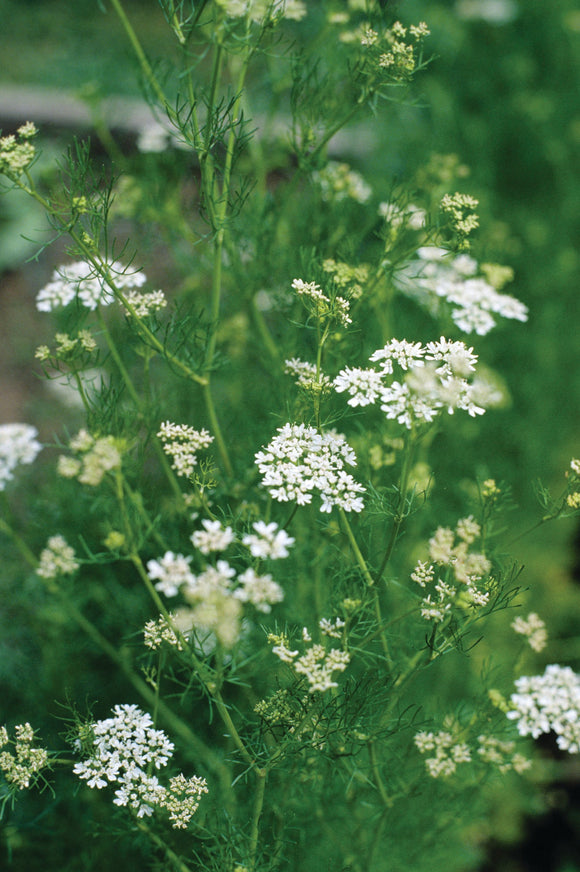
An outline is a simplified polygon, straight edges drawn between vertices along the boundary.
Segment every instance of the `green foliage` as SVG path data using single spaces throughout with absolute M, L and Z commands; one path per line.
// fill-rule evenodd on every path
M 47 214 L 52 236 L 37 238 L 40 263 L 65 241 L 68 262 L 49 276 L 35 303 L 57 326 L 56 335 L 36 350 L 37 370 L 76 396 L 76 406 L 52 422 L 40 461 L 34 435 L 0 429 L 1 539 L 9 610 L 3 637 L 16 642 L 2 659 L 6 731 L 0 751 L 4 859 L 13 870 L 122 868 L 194 870 L 464 870 L 478 868 L 499 783 L 514 826 L 547 775 L 541 760 L 528 769 L 525 729 L 507 718 L 514 679 L 531 668 L 545 643 L 543 622 L 533 612 L 514 626 L 515 609 L 534 607 L 519 542 L 530 531 L 580 511 L 580 461 L 572 459 L 560 496 L 553 498 L 555 472 L 573 452 L 563 440 L 545 468 L 551 486 L 538 485 L 540 517 L 525 500 L 524 483 L 550 445 L 533 412 L 535 434 L 518 442 L 517 416 L 531 389 L 518 354 L 529 342 L 526 308 L 504 288 L 513 275 L 527 277 L 532 322 L 561 314 L 563 295 L 537 316 L 527 253 L 534 233 L 517 207 L 510 208 L 513 231 L 498 222 L 512 189 L 494 183 L 493 129 L 477 154 L 480 132 L 469 100 L 493 101 L 481 117 L 494 124 L 497 95 L 513 69 L 513 105 L 521 108 L 533 80 L 510 26 L 467 22 L 448 4 L 411 3 L 402 25 L 381 3 L 322 4 L 308 12 L 302 3 L 162 0 L 145 19 L 140 8 L 109 0 L 104 9 L 116 43 L 123 32 L 160 127 L 143 133 L 137 153 L 97 126 L 107 157 L 103 170 L 87 142 L 74 141 L 54 172 L 39 171 L 43 135 L 27 125 L 0 140 L 2 182 Z M 49 749 L 46 770 L 35 769 L 17 735 L 31 722 L 27 741 Z M 457 72 L 472 52 L 487 59 L 474 81 Z M 512 65 L 491 73 L 490 56 L 510 45 Z M 466 121 L 460 134 L 444 117 L 454 99 Z M 150 38 L 152 22 L 167 24 L 155 58 Z M 521 10 L 530 43 L 541 21 Z M 552 153 L 554 181 L 565 174 L 566 161 Z M 552 30 L 540 47 L 551 60 Z

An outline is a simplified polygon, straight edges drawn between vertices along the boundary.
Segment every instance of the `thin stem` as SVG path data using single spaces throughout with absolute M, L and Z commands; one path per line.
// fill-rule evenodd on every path
M 141 399 L 125 366 L 118 350 L 115 342 L 109 330 L 102 312 L 98 306 L 97 314 L 107 345 L 139 414 L 144 418 L 145 415 Z M 152 439 L 152 444 L 162 467 L 175 496 L 181 501 L 183 497 L 181 489 L 173 472 L 157 436 L 155 434 Z
M 257 773 L 257 782 L 255 795 L 253 815 L 250 833 L 249 868 L 250 872 L 255 869 L 256 859 L 259 837 L 259 823 L 263 808 L 265 792 L 267 777 L 267 773 L 261 771 Z
M 385 554 L 379 568 L 377 575 L 377 580 L 382 579 L 390 560 L 396 544 L 402 523 L 405 517 L 404 509 L 407 498 L 407 493 L 408 481 L 411 464 L 411 458 L 414 452 L 414 443 L 411 439 L 407 444 L 407 449 L 404 454 L 403 463 L 399 484 L 399 495 L 396 512 L 393 521 L 393 525 Z
M 38 564 L 37 558 L 26 543 L 3 518 L 0 518 L 0 531 L 3 532 L 11 538 L 18 550 L 29 566 L 36 568 Z
M 151 67 L 140 42 L 125 12 L 120 0 L 111 0 L 111 3 L 117 14 L 126 32 L 130 42 L 136 55 L 146 80 L 154 92 L 157 98 L 169 116 L 171 117 L 172 111 L 167 99 Z
M 392 799 L 387 792 L 379 770 L 375 746 L 375 741 L 371 740 L 367 744 L 368 753 L 374 780 L 382 800 L 385 808 L 392 808 Z
M 348 538 L 358 564 L 369 587 L 374 587 L 375 581 L 372 576 L 356 540 L 344 509 L 339 508 L 339 513 L 343 526 Z
M 219 713 L 224 723 L 230 731 L 230 736 L 234 742 L 242 757 L 249 767 L 257 771 L 263 771 L 257 769 L 256 762 L 250 755 L 239 734 L 221 694 L 221 691 L 217 690 L 212 695 Z
M 191 872 L 191 867 L 187 866 L 175 852 L 141 819 L 134 816 L 134 820 L 136 825 L 139 830 L 147 835 L 156 846 L 162 850 L 166 857 L 173 865 L 177 872 Z
M 208 383 L 203 389 L 204 397 L 212 431 L 215 437 L 216 442 L 224 468 L 228 477 L 233 477 L 233 468 L 229 457 L 229 453 L 223 436 L 215 408 L 208 376 Z

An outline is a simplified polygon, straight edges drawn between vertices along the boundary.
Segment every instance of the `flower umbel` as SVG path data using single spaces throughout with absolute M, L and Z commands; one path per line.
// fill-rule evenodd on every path
M 318 492 L 321 499 L 320 512 L 330 512 L 335 505 L 347 511 L 361 512 L 363 508 L 362 494 L 366 489 L 354 480 L 352 476 L 344 470 L 345 463 L 351 466 L 357 465 L 355 455 L 343 436 L 334 432 L 319 433 L 316 429 L 302 424 L 285 424 L 266 448 L 255 455 L 256 463 L 263 478 L 262 482 L 274 499 L 280 502 L 295 501 L 300 505 L 311 504 L 313 493 Z

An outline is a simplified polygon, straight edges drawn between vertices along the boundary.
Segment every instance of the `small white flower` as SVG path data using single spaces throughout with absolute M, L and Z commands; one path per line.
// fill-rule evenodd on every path
M 282 529 L 278 529 L 278 525 L 274 522 L 267 524 L 263 521 L 259 521 L 252 524 L 255 534 L 248 534 L 243 537 L 242 543 L 250 548 L 252 556 L 263 559 L 267 558 L 274 559 L 286 558 L 289 554 L 288 548 L 294 544 L 295 539 L 291 537 Z
M 286 424 L 278 430 L 278 434 L 264 450 L 257 453 L 255 457 L 258 468 L 263 477 L 262 483 L 268 490 L 273 499 L 283 502 L 296 501 L 299 505 L 310 504 L 314 492 L 319 492 L 321 499 L 321 512 L 330 512 L 334 505 L 348 511 L 360 512 L 363 508 L 363 501 L 359 494 L 365 491 L 344 468 L 345 463 L 351 466 L 356 464 L 355 454 L 342 435 L 331 432 L 320 433 L 314 428 L 303 425 Z
M 177 595 L 181 587 L 192 587 L 195 583 L 195 578 L 190 569 L 189 565 L 192 560 L 192 556 L 185 556 L 168 551 L 160 560 L 150 560 L 147 564 L 147 572 L 151 581 L 156 581 L 155 588 L 169 598 Z
M 235 590 L 233 596 L 243 602 L 248 602 L 255 606 L 258 611 L 265 613 L 270 613 L 272 604 L 280 602 L 284 599 L 284 593 L 281 587 L 272 579 L 271 575 L 267 575 L 259 576 L 253 569 L 249 568 L 243 574 L 239 575 L 237 580 L 241 586 Z
M 33 426 L 16 423 L 0 425 L 0 491 L 4 490 L 8 482 L 14 478 L 13 474 L 18 465 L 33 463 L 42 447 L 37 440 L 38 432 Z
M 226 550 L 229 545 L 236 540 L 231 527 L 224 528 L 218 520 L 213 521 L 205 519 L 201 521 L 205 530 L 195 531 L 190 538 L 194 546 L 200 550 L 202 554 L 207 555 L 213 552 Z

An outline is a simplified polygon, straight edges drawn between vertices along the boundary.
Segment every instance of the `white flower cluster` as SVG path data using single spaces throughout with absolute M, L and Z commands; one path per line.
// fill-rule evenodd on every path
M 446 214 L 454 231 L 461 237 L 465 238 L 474 230 L 479 226 L 479 217 L 475 214 L 475 210 L 479 204 L 478 200 L 467 194 L 457 192 L 453 194 L 445 194 L 442 199 L 440 205 L 441 210 Z M 469 247 L 463 244 L 463 248 Z
M 451 306 L 451 317 L 462 332 L 485 335 L 497 325 L 496 316 L 526 322 L 528 315 L 528 308 L 512 296 L 499 292 L 496 286 L 505 284 L 511 277 L 511 270 L 493 265 L 484 265 L 480 268 L 476 260 L 469 255 L 461 254 L 454 257 L 444 249 L 432 245 L 417 249 L 416 257 L 397 273 L 395 280 L 397 287 L 407 295 L 416 299 L 427 307 L 432 314 L 438 315 L 444 302 Z M 485 278 L 480 272 L 488 273 Z
M 79 564 L 76 558 L 74 549 L 68 544 L 62 535 L 58 534 L 49 538 L 46 546 L 41 553 L 38 567 L 36 573 L 41 577 L 48 580 L 54 579 L 61 575 L 73 574 L 79 568 Z
M 501 740 L 496 737 L 482 734 L 477 739 L 478 747 L 473 749 L 465 742 L 460 741 L 462 729 L 453 718 L 445 718 L 445 729 L 436 733 L 423 731 L 416 734 L 414 740 L 420 753 L 434 752 L 434 756 L 426 758 L 425 763 L 429 775 L 434 778 L 447 777 L 455 773 L 459 764 L 470 763 L 476 759 L 489 765 L 496 766 L 501 775 L 512 770 L 520 774 L 530 767 L 531 763 L 522 755 L 515 752 L 515 742 Z
M 248 603 L 263 614 L 269 613 L 273 605 L 283 600 L 284 592 L 269 574 L 260 574 L 250 567 L 239 573 L 225 560 L 219 558 L 214 565 L 206 565 L 200 574 L 194 574 L 190 567 L 193 557 L 167 551 L 160 559 L 147 561 L 147 571 L 157 590 L 167 597 L 181 595 L 192 608 L 183 617 L 185 622 L 178 628 L 187 634 L 194 627 L 213 633 L 225 647 L 231 648 L 239 637 L 242 603 Z M 254 533 L 243 535 L 241 544 L 247 546 L 254 557 L 276 559 L 289 556 L 288 548 L 295 542 L 284 530 L 279 530 L 277 524 L 260 521 L 253 524 Z M 204 519 L 202 523 L 203 529 L 194 532 L 191 537 L 192 544 L 204 555 L 223 551 L 238 540 L 230 527 L 223 527 L 220 522 Z M 146 645 L 157 648 L 163 640 L 177 647 L 179 639 L 174 627 L 161 620 L 148 623 L 145 628 Z
M 76 744 L 78 750 L 86 751 L 90 755 L 87 760 L 75 764 L 73 771 L 92 788 L 101 789 L 110 785 L 116 786 L 114 804 L 132 808 L 138 817 L 151 816 L 156 808 L 166 808 L 175 828 L 185 828 L 198 807 L 202 794 L 208 792 L 205 780 L 196 776 L 187 780 L 181 775 L 171 779 L 169 788 L 164 787 L 155 776 L 147 773 L 152 769 L 158 770 L 167 765 L 173 753 L 174 747 L 163 731 L 154 728 L 151 716 L 134 705 L 116 705 L 113 709 L 113 717 L 90 724 L 82 730 L 84 745 L 79 738 Z
M 83 429 L 77 435 L 70 440 L 69 448 L 81 457 L 70 457 L 63 455 L 59 456 L 57 470 L 60 475 L 67 478 L 76 478 L 80 483 L 95 487 L 101 483 L 107 472 L 120 468 L 122 460 L 120 441 L 111 436 L 96 438 Z
M 0 491 L 4 490 L 8 482 L 14 478 L 13 473 L 19 464 L 32 464 L 42 448 L 41 444 L 37 441 L 38 431 L 33 426 L 16 423 L 0 425 Z
M 297 358 L 294 358 L 285 360 L 284 372 L 294 376 L 298 386 L 309 390 L 320 391 L 329 388 L 331 384 L 330 379 L 322 373 L 317 374 L 317 370 L 315 365 Z
M 311 504 L 313 492 L 319 492 L 321 499 L 321 512 L 330 512 L 335 505 L 347 511 L 361 512 L 363 508 L 363 499 L 358 495 L 366 491 L 344 468 L 345 463 L 351 466 L 356 466 L 356 457 L 343 435 L 332 432 L 319 433 L 316 429 L 302 424 L 297 425 L 289 424 L 284 425 L 266 448 L 255 455 L 256 464 L 263 477 L 262 483 L 268 490 L 272 498 L 280 502 L 295 501 L 300 505 Z
M 18 176 L 32 164 L 36 154 L 36 149 L 30 140 L 36 135 L 37 130 L 33 122 L 27 122 L 18 128 L 16 136 L 10 135 L 0 138 L 0 173 L 6 173 L 9 177 Z
M 162 290 L 144 293 L 134 290 L 129 290 L 124 296 L 128 304 L 134 312 L 125 306 L 125 310 L 128 315 L 134 314 L 138 317 L 146 317 L 152 313 L 159 311 L 167 306 L 167 300 Z
M 322 197 L 325 201 L 336 202 L 351 199 L 361 204 L 367 203 L 372 194 L 372 189 L 365 181 L 361 175 L 345 163 L 331 161 L 322 169 L 313 173 L 313 180 L 320 188 Z
M 483 414 L 485 409 L 476 403 L 477 396 L 475 384 L 467 379 L 475 370 L 477 356 L 462 341 L 451 341 L 441 337 L 439 341 L 427 343 L 424 347 L 421 343 L 394 339 L 371 355 L 370 361 L 379 365 L 378 369 L 344 368 L 332 382 L 337 392 L 348 392 L 348 404 L 352 406 L 363 406 L 378 403 L 388 419 L 395 419 L 410 430 L 414 425 L 433 421 L 445 408 L 450 415 L 457 409 L 467 411 L 471 417 Z M 405 373 L 399 381 L 392 378 L 394 363 Z
M 197 453 L 206 448 L 215 440 L 205 428 L 199 431 L 190 426 L 177 424 L 167 421 L 162 423 L 157 436 L 161 441 L 164 452 L 172 459 L 172 467 L 181 477 L 189 477 L 193 474 L 194 468 L 197 464 Z
M 216 0 L 217 4 L 224 9 L 228 16 L 234 18 L 243 18 L 248 17 L 252 21 L 260 24 L 267 21 L 283 18 L 299 21 L 307 14 L 306 4 L 300 0 Z
M 334 677 L 334 672 L 343 672 L 350 661 L 350 656 L 347 651 L 336 648 L 327 649 L 323 644 L 313 644 L 299 657 L 299 650 L 291 650 L 288 646 L 288 639 L 283 635 L 269 634 L 268 641 L 274 643 L 272 651 L 283 662 L 291 665 L 296 673 L 305 677 L 308 682 L 310 693 L 321 692 L 339 686 Z M 339 619 L 334 623 L 327 621 L 327 627 L 335 631 L 339 625 Z M 305 627 L 302 635 L 304 642 L 311 642 L 311 638 Z M 325 635 L 336 636 L 333 631 Z
M 431 563 L 419 561 L 410 578 L 422 588 L 430 591 L 421 603 L 421 615 L 426 619 L 440 624 L 450 613 L 454 605 L 470 607 L 483 607 L 489 600 L 489 591 L 480 584 L 490 572 L 491 564 L 484 554 L 470 550 L 470 547 L 480 534 L 479 526 L 472 516 L 459 520 L 455 531 L 449 528 L 439 527 L 429 542 L 429 556 Z M 435 582 L 436 571 L 434 564 L 442 568 L 437 573 L 438 577 Z
M 245 535 L 242 540 L 243 544 L 250 548 L 251 555 L 258 558 L 264 558 L 275 559 L 286 558 L 289 554 L 288 548 L 294 544 L 295 539 L 289 536 L 284 529 L 279 529 L 277 524 L 273 522 L 267 524 L 261 520 L 252 524 L 254 533 Z
M 465 742 L 459 742 L 455 730 L 444 730 L 436 733 L 421 731 L 415 735 L 414 740 L 419 751 L 423 754 L 434 750 L 434 756 L 427 758 L 425 764 L 428 772 L 433 778 L 448 777 L 456 771 L 458 763 L 469 763 L 472 759 L 470 747 Z
M 88 309 L 95 310 L 98 305 L 105 306 L 113 302 L 115 298 L 112 290 L 108 284 L 107 279 L 119 290 L 133 290 L 142 286 L 147 281 L 144 273 L 138 271 L 128 272 L 128 268 L 118 261 L 106 263 L 107 278 L 100 274 L 92 264 L 83 261 L 59 266 L 54 272 L 50 282 L 38 292 L 36 299 L 37 310 L 45 312 L 50 312 L 66 306 L 76 299 Z
M 543 675 L 521 677 L 514 682 L 518 692 L 511 695 L 512 709 L 506 713 L 510 720 L 517 720 L 517 727 L 520 735 L 537 738 L 542 734 L 553 732 L 557 735 L 558 748 L 577 754 L 580 750 L 580 677 L 570 668 L 554 664 L 547 666 Z
M 24 789 L 31 786 L 31 780 L 34 784 L 37 774 L 48 764 L 48 755 L 47 750 L 31 746 L 34 740 L 34 731 L 29 723 L 15 725 L 15 740 L 11 741 L 5 726 L 0 727 L 0 749 L 5 749 L 9 744 L 13 745 L 14 752 L 6 750 L 0 750 L 0 770 L 8 783 L 19 789 Z
M 318 319 L 333 318 L 345 327 L 352 323 L 350 315 L 350 303 L 342 296 L 336 295 L 332 298 L 324 294 L 320 286 L 314 282 L 306 282 L 301 279 L 293 279 L 292 288 L 302 300 L 310 313 Z M 299 361 L 297 366 L 310 366 Z
M 519 617 L 515 618 L 511 625 L 512 629 L 517 633 L 525 636 L 531 648 L 537 652 L 541 651 L 546 647 L 547 641 L 547 632 L 545 622 L 535 613 L 530 613 L 526 619 Z
M 184 646 L 176 632 L 173 625 L 177 623 L 176 616 L 171 614 L 168 621 L 162 614 L 157 621 L 152 620 L 147 622 L 144 627 L 144 642 L 145 646 L 153 650 L 157 650 L 165 643 L 175 648 L 179 651 L 184 650 Z M 191 630 L 191 623 L 183 629 L 187 632 Z

